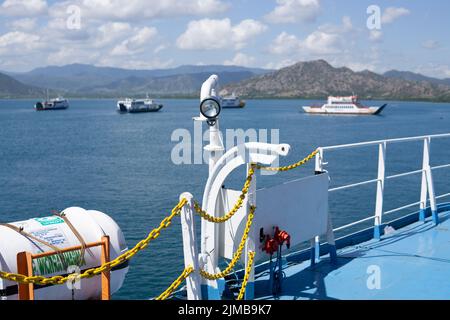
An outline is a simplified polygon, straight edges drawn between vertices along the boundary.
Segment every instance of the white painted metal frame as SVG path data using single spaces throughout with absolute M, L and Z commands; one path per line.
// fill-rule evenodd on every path
M 222 187 L 226 179 L 234 170 L 243 165 L 253 163 L 258 163 L 264 165 L 270 165 L 280 156 L 286 156 L 290 150 L 290 146 L 286 144 L 273 144 L 254 142 L 250 142 L 232 148 L 228 151 L 216 162 L 209 175 L 204 191 L 202 205 L 202 209 L 211 214 L 218 215 L 217 209 L 220 199 Z M 217 248 L 219 248 L 219 225 L 202 220 L 201 241 L 201 252 L 200 259 L 204 262 L 206 270 L 211 273 L 219 272 L 218 266 L 219 256 Z M 256 175 L 254 175 L 249 191 L 246 212 L 248 214 L 250 205 L 256 205 Z M 207 287 L 207 291 L 212 293 L 210 299 L 219 286 L 218 281 L 207 280 L 203 280 L 202 284 Z M 255 244 L 255 240 L 249 236 L 246 246 L 247 250 L 254 250 Z M 214 294 L 214 298 L 218 298 L 218 294 Z M 253 275 L 252 275 L 248 282 L 252 281 Z M 249 252 L 246 250 L 245 255 Z M 245 261 L 247 262 L 247 256 Z

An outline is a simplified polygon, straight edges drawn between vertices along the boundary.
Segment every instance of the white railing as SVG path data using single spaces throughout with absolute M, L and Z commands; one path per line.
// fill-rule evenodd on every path
M 325 168 L 326 164 L 324 157 L 325 152 L 345 149 L 356 148 L 371 146 L 378 146 L 378 163 L 377 178 L 336 187 L 330 188 L 328 192 L 333 192 L 357 187 L 374 183 L 378 184 L 377 185 L 375 209 L 374 215 L 348 224 L 334 229 L 335 232 L 340 231 L 373 219 L 374 223 L 374 237 L 378 239 L 381 235 L 380 228 L 383 222 L 383 216 L 390 214 L 415 206 L 420 205 L 420 220 L 425 221 L 425 210 L 429 200 L 434 222 L 439 223 L 436 200 L 450 196 L 450 193 L 443 194 L 438 196 L 435 195 L 432 173 L 435 170 L 450 168 L 450 163 L 431 167 L 430 164 L 430 146 L 431 140 L 446 138 L 450 138 L 450 133 L 446 134 L 442 134 L 423 136 L 374 141 L 350 144 L 320 147 L 317 155 L 315 168 L 317 172 L 323 172 Z M 421 169 L 388 176 L 385 175 L 386 152 L 386 148 L 388 144 L 409 142 L 413 141 L 423 141 L 423 161 Z M 409 204 L 393 209 L 385 211 L 383 207 L 384 197 L 384 189 L 385 181 L 417 174 L 422 174 L 420 201 Z

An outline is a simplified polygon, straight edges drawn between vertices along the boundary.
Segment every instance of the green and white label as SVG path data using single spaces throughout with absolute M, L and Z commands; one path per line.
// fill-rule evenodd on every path
M 38 222 L 43 226 L 45 226 L 57 224 L 64 223 L 64 221 L 62 218 L 55 216 L 50 216 L 52 217 L 35 218 L 34 220 Z

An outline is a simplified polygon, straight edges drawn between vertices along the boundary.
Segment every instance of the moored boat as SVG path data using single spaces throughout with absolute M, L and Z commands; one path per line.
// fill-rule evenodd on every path
M 146 98 L 147 99 L 135 99 L 126 98 L 126 99 L 117 101 L 117 111 L 124 113 L 128 112 L 129 113 L 152 112 L 156 112 L 160 110 L 163 106 L 163 105 L 155 102 L 154 100 Z
M 221 97 L 221 107 L 224 108 L 241 108 L 245 107 L 246 103 L 245 101 L 240 99 L 240 97 L 236 96 L 234 92 L 231 94 L 233 95 Z
M 58 98 L 42 101 L 37 102 L 34 107 L 37 111 L 52 110 L 63 110 L 68 108 L 69 104 L 68 100 L 62 97 L 56 97 Z
M 339 97 L 329 96 L 327 102 L 321 106 L 303 106 L 303 110 L 307 113 L 314 114 L 323 114 L 358 115 L 375 115 L 380 114 L 387 105 L 387 103 L 379 107 L 375 106 L 365 106 L 361 103 L 356 95 L 348 96 Z

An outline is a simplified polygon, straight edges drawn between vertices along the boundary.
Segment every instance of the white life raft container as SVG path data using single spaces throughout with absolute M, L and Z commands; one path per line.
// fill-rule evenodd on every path
M 63 211 L 69 221 L 81 236 L 85 243 L 99 242 L 103 236 L 110 236 L 110 260 L 113 260 L 128 249 L 122 231 L 112 218 L 102 212 L 75 207 L 71 207 Z M 41 258 L 33 259 L 33 275 L 40 275 L 48 277 L 56 275 L 66 275 L 73 272 L 73 268 L 79 267 L 79 273 L 87 269 L 100 266 L 101 262 L 101 246 L 85 249 L 84 261 L 81 260 L 81 250 L 70 251 L 64 254 L 63 260 L 59 254 Z M 82 245 L 79 240 L 70 228 L 61 217 L 56 215 L 42 218 L 35 218 L 24 221 L 15 222 L 10 224 L 23 229 L 24 232 L 55 246 L 60 249 Z M 0 226 L 0 269 L 5 272 L 18 273 L 17 266 L 17 254 L 25 251 L 34 254 L 54 250 L 5 226 Z M 98 299 L 101 294 L 101 275 L 83 279 L 74 284 L 50 285 L 46 286 L 34 285 L 34 296 L 36 300 L 64 300 L 73 299 L 77 300 Z M 128 271 L 128 264 L 126 262 L 112 269 L 110 282 L 111 294 L 119 290 L 123 283 L 125 276 Z M 0 299 L 18 299 L 18 287 L 17 283 L 0 278 Z M 67 270 L 68 265 L 72 266 Z

